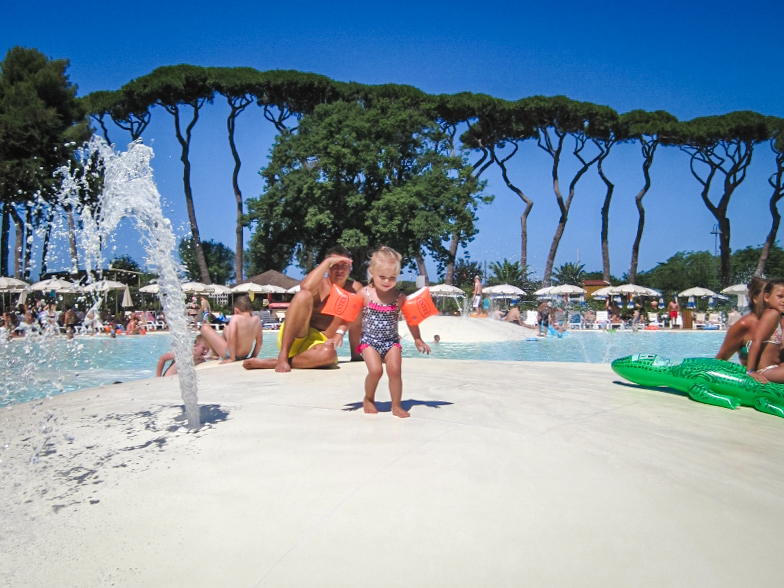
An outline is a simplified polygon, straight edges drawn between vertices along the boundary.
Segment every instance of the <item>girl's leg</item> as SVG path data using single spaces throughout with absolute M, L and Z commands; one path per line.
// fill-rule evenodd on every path
M 375 394 L 377 386 L 383 372 L 382 360 L 378 352 L 371 347 L 366 347 L 362 352 L 362 356 L 365 362 L 368 372 L 365 382 L 365 397 L 363 403 L 364 412 L 370 414 L 375 414 L 378 412 L 375 406 Z
M 392 410 L 393 415 L 402 418 L 406 418 L 411 415 L 402 408 L 401 402 L 402 398 L 402 352 L 400 347 L 395 346 L 390 349 L 385 357 L 385 361 L 389 382 Z
M 771 369 L 763 370 L 756 372 L 764 378 L 769 382 L 779 384 L 784 384 L 784 365 L 778 365 L 780 366 Z

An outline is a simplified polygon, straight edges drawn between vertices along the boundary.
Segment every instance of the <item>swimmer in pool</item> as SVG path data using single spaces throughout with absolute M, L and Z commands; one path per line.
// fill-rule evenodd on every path
M 172 376 L 177 374 L 177 367 L 174 352 L 168 352 L 159 358 L 156 371 L 156 377 L 165 377 Z M 193 351 L 192 349 L 194 365 L 198 365 L 206 361 L 205 357 L 210 349 L 203 336 L 199 334 L 194 341 Z M 167 367 L 166 364 L 170 361 L 171 362 Z

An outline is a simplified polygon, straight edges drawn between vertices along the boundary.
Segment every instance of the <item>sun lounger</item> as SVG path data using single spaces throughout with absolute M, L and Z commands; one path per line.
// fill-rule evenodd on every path
M 726 326 L 722 318 L 720 313 L 710 313 L 708 317 L 708 324 L 717 326 L 720 329 L 724 329 Z
M 524 324 L 530 327 L 536 327 L 538 323 L 538 313 L 533 310 L 527 310 L 526 313 L 526 317 L 524 321 Z
M 648 321 L 649 325 L 660 327 L 662 326 L 660 322 L 659 321 L 659 317 L 658 313 L 653 312 L 649 312 L 648 315 Z
M 597 311 L 596 314 L 595 328 L 602 328 L 610 326 L 609 311 Z
M 585 328 L 585 326 L 582 315 L 577 312 L 570 314 L 567 327 L 570 329 L 581 329 Z
M 262 329 L 275 329 L 279 328 L 279 324 L 272 316 L 270 310 L 263 310 L 259 312 L 259 317 L 262 323 Z
M 694 318 L 693 324 L 693 328 L 701 328 L 705 326 L 707 321 L 706 320 L 706 313 L 695 313 Z

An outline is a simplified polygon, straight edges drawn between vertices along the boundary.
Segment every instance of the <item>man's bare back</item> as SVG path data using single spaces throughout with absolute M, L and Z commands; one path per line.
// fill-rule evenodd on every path
M 235 312 L 228 325 L 224 328 L 222 336 L 218 333 L 208 324 L 202 324 L 201 332 L 208 344 L 220 359 L 225 363 L 257 356 L 261 348 L 263 335 L 261 322 L 258 317 L 252 315 L 249 298 L 242 296 L 235 301 Z

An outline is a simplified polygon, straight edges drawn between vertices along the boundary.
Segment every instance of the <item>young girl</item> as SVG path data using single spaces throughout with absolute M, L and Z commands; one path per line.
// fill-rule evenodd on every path
M 784 383 L 784 369 L 780 365 L 780 354 L 782 343 L 782 327 L 781 322 L 784 311 L 784 280 L 771 280 L 765 287 L 763 291 L 763 300 L 766 306 L 754 334 L 752 343 L 748 356 L 747 367 L 749 375 L 756 380 L 762 382 Z
M 401 308 L 407 297 L 395 287 L 401 270 L 401 255 L 389 247 L 382 247 L 372 255 L 368 271 L 370 283 L 359 293 L 364 302 L 362 312 L 362 325 L 363 331 L 357 351 L 361 353 L 368 369 L 365 385 L 364 412 L 374 414 L 378 412 L 375 406 L 375 392 L 383 372 L 382 363 L 386 364 L 393 415 L 404 419 L 411 415 L 401 407 L 402 391 L 402 380 L 401 373 L 402 351 L 399 341 L 398 326 L 398 319 Z M 422 339 L 418 326 L 408 325 L 416 346 L 420 352 L 429 354 L 431 349 Z

